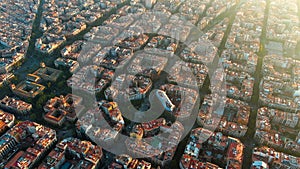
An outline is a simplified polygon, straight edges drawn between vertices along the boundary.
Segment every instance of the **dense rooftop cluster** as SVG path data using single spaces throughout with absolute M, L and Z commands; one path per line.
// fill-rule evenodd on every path
M 168 76 L 168 81 L 171 83 L 178 83 L 181 85 L 186 86 L 192 88 L 199 87 L 197 88 L 202 88 L 205 81 L 207 77 L 208 73 L 208 67 L 203 64 L 188 63 L 181 61 L 177 61 L 171 69 L 172 70 L 169 71 L 173 73 Z
M 251 109 L 249 105 L 243 101 L 226 98 L 225 106 L 224 110 L 220 109 L 217 102 L 221 100 L 220 96 L 210 95 L 206 96 L 199 112 L 197 120 L 200 125 L 211 130 L 217 128 L 217 130 L 229 135 L 236 137 L 241 137 L 245 135 L 247 131 L 248 127 L 249 118 Z
M 221 131 L 227 134 L 232 135 L 236 137 L 240 137 L 245 135 L 248 128 L 248 125 L 251 108 L 248 104 L 242 101 L 227 98 L 224 111 L 223 116 L 220 122 L 219 129 Z
M 24 1 L 15 1 L 13 2 L 5 0 L 1 2 L 1 31 L 1 45 L 1 49 L 6 48 L 8 48 L 7 51 L 12 50 L 16 50 L 19 52 L 23 51 L 23 55 L 26 50 L 27 50 L 29 37 L 30 37 L 32 28 L 32 24 L 37 11 L 37 8 L 39 4 L 39 2 L 34 0 L 30 1 L 22 2 Z M 10 31 L 3 31 L 7 29 L 8 27 Z M 4 53 L 0 53 L 5 55 L 5 54 L 4 50 Z
M 13 74 L 8 72 L 11 72 L 15 65 L 25 58 L 29 44 L 29 40 L 31 36 L 33 22 L 36 15 L 37 9 L 39 4 L 39 0 L 35 0 L 23 1 L 19 0 L 15 1 L 5 0 L 1 1 L 0 10 L 0 40 L 0 86 L 5 82 L 13 77 Z
M 5 110 L 10 112 L 15 113 L 19 115 L 27 115 L 31 112 L 32 108 L 32 105 L 19 99 L 14 98 L 6 96 L 0 101 L 0 107 Z
M 16 125 L 0 137 L 0 168 L 33 168 L 37 163 L 47 152 L 56 141 L 57 140 L 56 135 L 56 131 L 36 123 L 28 121 L 24 121 L 26 122 L 21 122 Z
M 197 123 L 201 126 L 206 129 L 213 129 L 217 127 L 221 118 L 223 114 L 223 111 L 219 109 L 219 106 L 223 104 L 221 103 L 224 99 L 225 98 L 221 98 L 219 95 L 215 94 L 210 94 L 205 96 L 203 102 L 199 111 L 197 119 Z
M 140 52 L 142 53 L 136 53 L 135 57 L 131 64 L 127 67 L 127 71 L 131 74 L 135 75 L 138 74 L 148 77 L 152 78 L 152 79 L 158 76 L 164 69 L 167 64 L 168 58 L 164 56 L 162 56 L 155 54 Z
M 189 118 L 191 115 L 196 104 L 199 95 L 195 89 L 179 86 L 171 84 L 165 84 L 160 87 L 161 90 L 165 92 L 166 96 L 171 102 L 171 103 L 175 105 L 175 109 L 172 111 L 171 112 L 178 118 L 182 119 Z
M 125 123 L 120 110 L 116 102 L 109 102 L 104 100 L 100 103 L 100 107 L 98 108 L 88 110 L 80 119 L 76 124 L 79 133 L 84 133 L 82 134 L 86 135 L 96 142 L 99 143 L 106 145 L 111 145 L 117 140 L 119 133 L 122 129 L 123 128 Z
M 95 65 L 90 65 L 92 66 L 86 66 L 81 69 L 70 78 L 67 82 L 68 86 L 73 88 L 74 90 L 76 89 L 88 92 L 89 93 L 96 93 L 101 91 L 108 86 L 108 85 L 111 81 L 114 75 L 114 71 L 101 67 L 99 67 Z
M 80 53 L 82 49 L 85 44 L 85 41 L 81 40 L 77 40 L 79 41 L 76 41 L 72 44 L 65 47 L 61 50 L 61 56 L 63 56 L 58 58 L 54 61 L 54 65 L 57 67 L 64 67 L 68 68 L 71 73 L 73 73 L 77 72 L 80 67 L 78 60 L 82 59 L 84 57 L 81 57 Z
M 253 151 L 252 160 L 253 161 L 252 165 L 252 169 L 262 168 L 264 169 L 275 168 L 273 169 L 286 168 L 298 168 L 300 164 L 300 158 L 280 152 L 278 152 L 272 148 L 267 147 L 263 146 L 265 147 L 255 147 Z
M 299 67 L 299 61 L 281 56 L 275 55 L 265 55 L 262 71 L 263 78 L 260 85 L 260 98 L 262 105 L 266 105 L 270 107 L 275 108 L 292 111 L 294 111 L 298 109 L 300 105 L 299 94 L 299 89 L 300 83 L 298 67 Z
M 13 126 L 15 122 L 15 117 L 14 115 L 1 110 L 0 111 L 0 135 L 8 128 L 14 127 Z
M 139 100 L 144 99 L 147 95 L 152 87 L 152 81 L 150 78 L 138 75 L 139 76 L 129 75 L 125 77 L 123 76 L 119 76 L 113 83 L 113 85 L 106 89 L 104 93 L 106 98 L 107 99 L 112 100 L 116 99 L 120 99 Z
M 103 16 L 110 12 L 117 7 L 118 4 L 122 3 L 122 1 L 114 1 L 116 2 L 108 1 L 95 1 L 97 2 L 90 1 L 86 2 L 80 1 L 67 1 L 69 2 L 55 0 L 54 3 L 49 2 L 44 3 L 43 8 L 43 18 L 41 22 L 40 26 L 44 34 L 41 38 L 39 38 L 36 44 L 36 48 L 45 53 L 50 53 L 64 42 L 68 36 L 76 35 L 85 29 L 89 25 L 93 23 Z
M 68 138 L 63 140 L 59 143 L 56 146 L 45 158 L 41 164 L 39 165 L 38 169 L 59 168 L 80 168 L 93 169 L 99 167 L 101 163 L 101 159 L 103 155 L 102 148 L 98 146 L 93 145 L 91 142 L 87 141 L 82 141 L 76 138 Z
M 245 100 L 246 101 L 250 101 L 253 94 L 254 81 L 254 77 L 253 77 L 249 74 L 245 72 L 239 72 L 228 70 L 226 70 L 226 83 L 227 95 L 230 97 L 237 99 Z
M 184 169 L 195 168 L 199 169 L 207 167 L 210 168 L 217 168 L 221 167 L 233 169 L 241 169 L 242 167 L 243 153 L 244 145 L 237 139 L 230 137 L 225 136 L 220 132 L 212 132 L 209 130 L 201 128 L 197 128 L 192 130 L 191 134 L 183 155 L 180 162 L 180 168 Z
M 82 112 L 84 108 L 85 107 L 81 105 L 82 101 L 82 98 L 78 96 L 70 94 L 69 94 L 65 96 L 55 97 L 50 99 L 43 108 L 46 113 L 43 118 L 48 122 L 55 125 L 62 126 L 66 121 L 75 122 L 77 118 Z
M 265 107 L 263 107 L 258 110 L 258 113 L 256 123 L 256 127 L 257 129 L 255 135 L 256 141 L 262 144 L 265 144 L 270 145 L 273 147 L 278 147 L 282 148 L 287 149 L 293 152 L 299 152 L 300 148 L 299 140 L 295 139 L 295 140 L 291 138 L 285 136 L 285 134 L 289 133 L 291 135 L 298 135 L 299 131 L 297 129 L 299 126 L 299 111 L 297 114 L 278 110 Z
M 163 119 L 159 119 L 150 122 L 141 124 L 143 131 L 147 136 L 151 136 L 153 137 L 148 137 L 141 140 L 138 137 L 136 140 L 136 136 L 128 138 L 125 143 L 127 148 L 128 152 L 135 156 L 146 157 L 150 159 L 154 163 L 158 165 L 163 166 L 172 160 L 179 142 L 184 131 L 184 126 L 178 121 L 174 122 L 171 126 L 165 125 L 161 120 Z

